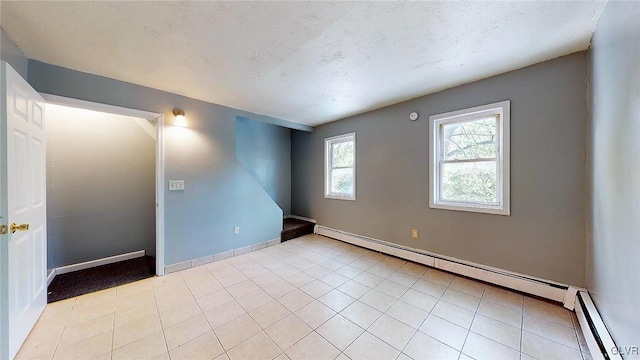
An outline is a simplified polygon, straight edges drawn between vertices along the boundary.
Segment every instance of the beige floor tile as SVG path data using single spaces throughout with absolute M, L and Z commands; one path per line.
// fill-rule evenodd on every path
M 118 293 L 116 299 L 116 311 L 123 310 L 135 306 L 141 306 L 156 307 L 155 299 L 153 291 L 144 289 L 138 292 L 122 294 Z
M 523 319 L 522 309 L 515 309 L 515 308 L 498 304 L 483 298 L 480 304 L 477 312 L 483 315 L 516 327 L 521 328 Z
M 38 359 L 51 359 L 53 356 L 62 334 L 61 329 L 60 332 L 52 333 L 47 333 L 34 336 L 33 332 L 29 335 L 25 342 L 20 349 L 16 357 L 16 360 Z
M 310 359 L 319 360 L 331 360 L 337 357 L 341 352 L 326 340 L 316 333 L 312 332 L 286 351 L 286 355 L 292 360 L 306 360 Z
M 327 275 L 332 272 L 332 271 L 320 265 L 316 265 L 304 271 L 304 272 L 309 275 L 315 278 L 315 279 L 319 279 Z
M 344 293 L 335 289 L 320 297 L 318 300 L 333 310 L 339 312 L 355 301 L 355 299 Z
M 403 351 L 405 354 L 414 359 L 425 359 L 450 360 L 458 359 L 460 353 L 456 350 L 436 340 L 431 337 L 420 332 L 417 332 L 407 345 Z
M 402 266 L 398 271 L 401 272 L 411 275 L 418 278 L 425 274 L 426 272 L 429 268 L 423 265 L 412 262 L 408 262 Z
M 554 304 L 544 301 L 527 297 L 524 300 L 524 311 L 525 313 L 536 317 L 545 319 L 545 320 L 558 323 L 567 327 L 573 327 L 573 323 L 571 319 L 570 312 L 559 304 Z
M 471 331 L 519 351 L 521 342 L 521 329 L 479 314 L 476 314 L 471 329 Z
M 399 351 L 367 332 L 364 332 L 361 336 L 352 343 L 344 352 L 351 360 L 361 360 L 394 359 L 399 355 Z
M 335 288 L 340 286 L 346 282 L 350 280 L 350 279 L 346 277 L 335 272 L 333 272 L 328 274 L 321 278 L 319 279 L 323 282 Z
M 269 272 L 260 275 L 253 278 L 252 277 L 253 282 L 261 288 L 273 283 L 279 280 L 281 280 L 281 278 L 275 274 L 269 271 Z
M 385 279 L 367 272 L 365 272 L 353 278 L 353 280 L 358 282 L 369 287 L 374 287 L 384 280 Z
M 414 334 L 416 330 L 401 322 L 384 314 L 366 330 L 396 349 L 400 351 L 405 347 Z
M 198 305 L 202 311 L 206 311 L 212 309 L 229 302 L 234 301 L 234 299 L 229 292 L 224 289 L 215 292 L 201 297 L 196 300 Z
M 111 350 L 112 336 L 111 332 L 102 333 L 66 346 L 59 346 L 55 353 L 53 359 L 89 359 L 106 353 Z
M 333 287 L 319 280 L 314 280 L 299 288 L 304 292 L 316 299 L 333 290 Z
M 94 304 L 93 306 L 86 306 L 79 308 L 74 306 L 74 307 L 70 314 L 67 322 L 67 326 L 71 326 L 89 320 L 101 317 L 107 315 L 115 313 L 115 301 L 108 300 L 101 303 Z
M 427 294 L 433 297 L 440 298 L 444 293 L 447 289 L 447 287 L 427 280 L 421 277 L 412 287 L 412 289 L 416 290 L 422 293 Z
M 310 275 L 303 272 L 299 272 L 285 278 L 285 280 L 296 287 L 300 287 L 309 283 L 316 279 Z
M 281 350 L 264 332 L 260 332 L 228 351 L 227 354 L 231 360 L 243 360 L 247 359 L 258 360 L 264 359 L 265 360 L 269 360 L 273 359 L 283 352 Z
M 300 290 L 297 289 L 277 299 L 279 302 L 289 310 L 293 312 L 312 302 L 314 299 L 310 296 Z
M 122 326 L 115 328 L 113 333 L 114 337 L 113 342 L 113 349 L 117 349 L 130 343 L 162 330 L 161 324 L 158 315 L 151 315 L 136 321 L 128 323 Z
M 270 295 L 263 290 L 260 289 L 256 291 L 238 298 L 237 302 L 248 312 L 253 310 L 274 300 Z
M 527 314 L 525 314 L 524 317 L 523 329 L 527 331 L 554 341 L 578 350 L 580 350 L 578 339 L 574 329 L 555 322 Z
M 156 302 L 159 312 L 162 312 L 181 305 L 194 299 L 188 289 L 184 290 L 177 290 L 174 292 L 169 292 L 161 295 L 157 294 L 155 296 Z
M 427 316 L 428 312 L 409 304 L 402 301 L 397 301 L 387 310 L 386 314 L 410 326 L 415 329 L 418 329 Z
M 303 321 L 314 330 L 336 314 L 337 313 L 317 300 L 303 307 L 295 312 L 295 315 Z
M 287 294 L 297 289 L 297 288 L 285 280 L 278 280 L 262 288 L 265 291 L 275 299 Z
M 468 330 L 453 323 L 432 314 L 430 314 L 419 329 L 423 333 L 459 351 L 461 351 L 467 337 Z
M 212 329 L 215 329 L 246 314 L 246 311 L 238 304 L 234 301 L 219 306 L 205 312 L 204 314 Z
M 434 307 L 438 301 L 438 299 L 432 296 L 413 289 L 409 289 L 400 299 L 400 300 L 409 304 L 425 311 L 430 312 Z
M 186 320 L 195 316 L 201 313 L 201 310 L 195 300 L 189 300 L 183 304 L 173 308 L 164 311 L 159 314 L 160 318 L 163 328 L 167 328 L 180 322 Z M 118 311 L 116 314 L 116 324 L 118 319 Z
M 384 313 L 392 304 L 396 302 L 396 298 L 380 292 L 374 289 L 373 289 L 358 300 Z
M 456 276 L 449 286 L 449 288 L 454 289 L 473 296 L 478 297 L 482 297 L 484 290 L 486 286 L 484 283 L 470 279 L 464 277 Z
M 227 351 L 235 346 L 248 339 L 254 335 L 262 331 L 258 324 L 248 315 L 244 315 L 239 318 L 214 329 L 214 332 L 220 341 L 222 345 Z
M 440 300 L 433 309 L 431 313 L 465 328 L 469 329 L 472 323 L 475 313 L 469 310 L 460 307 L 442 300 Z
M 164 330 L 164 333 L 168 349 L 171 350 L 188 342 L 212 330 L 204 315 L 200 314 L 174 325 Z
M 497 342 L 484 337 L 473 332 L 470 332 L 464 345 L 462 352 L 471 357 L 478 360 L 486 359 L 497 360 L 520 360 L 520 353 L 515 350 Z
M 90 320 L 74 325 L 65 328 L 58 346 L 64 347 L 99 334 L 113 331 L 113 321 L 114 317 L 112 313 L 101 317 Z
M 366 270 L 368 274 L 369 273 L 378 276 L 382 278 L 387 278 L 392 274 L 398 269 L 395 267 L 389 266 L 383 263 L 379 263 L 375 265 Z
M 249 314 L 263 330 L 287 316 L 292 313 L 288 310 L 281 304 L 277 301 L 272 301 L 264 305 L 251 311 Z
M 349 265 L 348 265 L 346 265 L 334 271 L 337 273 L 348 278 L 353 279 L 365 271 Z
M 338 314 L 319 327 L 316 331 L 341 351 L 343 351 L 357 338 L 364 332 L 364 330 L 346 318 Z
M 305 324 L 305 323 L 294 315 L 289 315 L 289 316 L 281 320 L 275 324 L 267 328 L 265 331 L 275 342 L 281 349 L 286 351 L 287 349 L 304 337 L 313 330 Z
M 443 300 L 471 311 L 476 312 L 481 299 L 482 298 L 477 297 L 449 288 L 445 292 L 441 298 Z
M 237 300 L 239 298 L 256 291 L 260 289 L 260 287 L 250 280 L 247 280 L 231 286 L 225 289 Z
M 191 279 L 185 279 L 185 282 L 194 297 L 198 298 L 204 295 L 212 293 L 220 290 L 224 288 L 222 284 L 219 282 L 207 271 L 207 275 L 198 277 Z
M 146 317 L 154 315 L 158 316 L 157 308 L 154 300 L 152 304 L 140 304 L 129 307 L 121 308 L 116 305 L 115 318 L 115 326 L 119 327 L 134 321 L 140 320 Z
M 483 295 L 483 299 L 485 299 L 503 306 L 510 307 L 516 310 L 522 310 L 524 298 L 521 294 L 509 291 L 505 289 L 493 286 L 487 286 Z
M 355 299 L 358 299 L 371 290 L 371 288 L 353 280 L 349 280 L 337 288 L 339 290 Z
M 439 284 L 443 286 L 448 287 L 453 280 L 455 276 L 453 274 L 435 269 L 431 268 L 421 278 L 429 281 L 433 283 Z
M 551 360 L 555 359 L 562 360 L 579 360 L 583 357 L 580 352 L 574 349 L 556 342 L 531 333 L 527 331 L 522 331 L 522 352 L 539 359 Z
M 389 276 L 388 279 L 394 282 L 402 285 L 406 287 L 410 287 L 414 285 L 419 279 L 421 275 L 420 276 L 416 276 L 409 273 L 403 272 L 402 272 L 400 268 L 399 270 Z
M 210 331 L 174 349 L 169 352 L 171 360 L 209 360 L 218 356 L 224 353 L 224 350 L 213 332 Z
M 405 286 L 389 280 L 384 280 L 374 288 L 376 290 L 385 294 L 393 297 L 397 299 L 401 297 L 409 288 Z
M 117 292 L 116 288 L 111 288 L 76 297 L 75 308 L 91 307 L 109 302 L 115 302 Z
M 362 328 L 366 329 L 382 315 L 383 313 L 359 301 L 356 301 L 343 310 L 340 314 Z
M 134 359 L 139 360 L 156 358 L 168 352 L 162 332 L 158 332 L 144 338 L 129 344 L 119 349 L 113 351 L 112 356 L 112 360 L 129 360 Z

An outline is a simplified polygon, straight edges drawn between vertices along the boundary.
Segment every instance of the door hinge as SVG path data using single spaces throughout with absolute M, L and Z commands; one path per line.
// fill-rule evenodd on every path
M 6 225 L 0 225 L 0 235 L 8 234 L 8 226 Z

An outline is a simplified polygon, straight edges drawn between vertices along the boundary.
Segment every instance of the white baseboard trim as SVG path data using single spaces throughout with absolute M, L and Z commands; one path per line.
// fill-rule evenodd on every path
M 579 290 L 578 294 L 576 307 L 575 311 L 587 344 L 590 353 L 593 359 L 610 359 L 612 360 L 617 359 L 622 360 L 620 353 L 626 349 L 621 349 L 616 346 L 588 292 Z M 637 346 L 635 350 L 637 353 Z
M 48 272 L 47 281 L 47 287 L 49 286 L 54 279 L 56 275 L 56 268 L 52 269 Z
M 501 269 L 441 255 L 392 243 L 318 225 L 314 229 L 315 233 L 373 250 L 377 251 L 446 271 L 494 284 L 561 303 L 569 310 L 574 310 L 577 288 L 576 287 Z
M 71 272 L 90 268 L 113 263 L 145 256 L 145 250 L 140 250 L 138 251 L 132 252 L 113 256 L 94 260 L 60 267 L 54 269 L 54 276 L 55 276 Z
M 279 244 L 280 242 L 280 237 L 267 241 L 230 250 L 224 252 L 206 256 L 195 259 L 177 263 L 165 266 L 165 274 L 168 274 L 198 266 L 213 262 L 220 261 L 232 257 L 237 256 L 268 247 Z
M 314 224 L 318 222 L 314 219 L 309 218 L 295 215 L 288 215 L 283 217 L 285 218 L 283 219 L 292 218 L 296 219 L 310 222 Z

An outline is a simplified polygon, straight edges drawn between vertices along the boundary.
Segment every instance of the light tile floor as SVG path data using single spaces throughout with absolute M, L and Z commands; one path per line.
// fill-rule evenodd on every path
M 46 309 L 19 353 L 17 359 L 293 359 L 583 359 L 591 359 L 575 316 L 560 306 L 465 278 L 316 235 L 309 235 L 279 245 L 161 277 L 157 277 L 51 304 Z

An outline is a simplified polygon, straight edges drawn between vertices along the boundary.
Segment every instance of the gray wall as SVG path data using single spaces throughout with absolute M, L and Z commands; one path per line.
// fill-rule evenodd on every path
M 7 62 L 12 67 L 25 79 L 27 79 L 27 72 L 28 60 L 23 53 L 7 34 L 4 29 L 0 28 L 0 59 Z
M 640 233 L 640 23 L 640 2 L 609 2 L 601 16 L 593 39 L 591 52 L 592 92 L 592 116 L 590 130 L 589 175 L 590 185 L 590 211 L 588 231 L 587 262 L 587 287 L 607 327 L 618 346 L 640 346 Z
M 236 155 L 241 164 L 251 173 L 282 210 L 284 215 L 289 215 L 291 206 L 291 130 L 286 128 L 242 117 L 236 117 Z
M 46 113 L 47 129 L 47 187 L 48 267 L 52 268 L 145 249 L 148 255 L 155 256 L 155 140 L 140 127 L 132 118 L 77 109 L 48 105 Z
M 293 132 L 292 141 L 292 213 L 316 219 L 322 225 L 484 264 L 579 286 L 584 286 L 585 230 L 586 134 L 587 120 L 586 99 L 587 57 L 585 51 L 360 115 L 316 127 L 313 133 Z M 434 209 L 428 208 L 428 119 L 430 115 L 496 102 L 511 99 L 511 217 Z M 323 195 L 323 139 L 327 137 L 356 131 L 357 147 L 357 201 L 325 199 Z M 420 119 L 412 123 L 408 118 L 411 111 L 419 111 Z M 411 240 L 411 228 L 420 229 L 420 240 Z
M 282 226 L 282 211 L 254 178 L 236 159 L 235 133 L 236 115 L 267 121 L 274 119 L 149 88 L 29 60 L 29 81 L 35 89 L 41 92 L 112 105 L 162 113 L 168 125 L 165 129 L 165 179 L 185 180 L 185 192 L 170 192 L 165 186 L 165 263 L 172 264 L 280 237 Z M 170 126 L 173 119 L 172 109 L 177 107 L 184 109 L 189 127 L 185 128 Z M 234 226 L 242 227 L 239 235 L 233 235 Z

